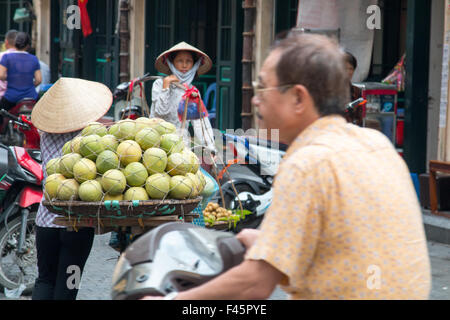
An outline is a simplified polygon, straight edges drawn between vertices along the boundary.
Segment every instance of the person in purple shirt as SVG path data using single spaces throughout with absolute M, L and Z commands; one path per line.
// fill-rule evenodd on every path
M 36 92 L 35 87 L 41 83 L 42 78 L 39 61 L 37 57 L 28 53 L 27 50 L 31 43 L 30 38 L 27 33 L 19 32 L 16 37 L 15 42 L 16 52 L 11 52 L 3 56 L 0 62 L 0 80 L 7 81 L 7 88 L 3 97 L 0 101 L 0 108 L 9 110 L 15 106 L 20 101 L 27 98 L 37 99 L 38 96 Z

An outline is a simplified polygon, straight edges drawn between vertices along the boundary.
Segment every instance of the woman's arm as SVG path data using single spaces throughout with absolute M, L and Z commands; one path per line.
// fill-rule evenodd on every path
M 41 70 L 36 70 L 34 74 L 34 85 L 35 87 L 42 83 L 42 77 Z
M 6 81 L 7 79 L 7 68 L 2 65 L 0 65 L 0 81 Z

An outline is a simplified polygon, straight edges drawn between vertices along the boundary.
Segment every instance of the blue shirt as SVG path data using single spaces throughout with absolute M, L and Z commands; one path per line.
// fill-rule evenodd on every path
M 7 88 L 4 96 L 9 102 L 15 103 L 25 98 L 30 98 L 37 99 L 38 96 L 35 89 L 34 82 L 34 74 L 36 70 L 40 70 L 40 66 L 39 61 L 36 56 L 30 54 L 25 52 L 12 52 L 3 56 L 0 62 L 1 65 L 7 68 Z

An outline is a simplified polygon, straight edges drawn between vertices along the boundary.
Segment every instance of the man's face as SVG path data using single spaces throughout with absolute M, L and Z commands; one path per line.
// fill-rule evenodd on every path
M 281 91 L 276 88 L 280 85 L 276 73 L 276 65 L 281 54 L 280 52 L 274 51 L 268 56 L 263 65 L 258 78 L 259 86 L 260 89 L 266 89 L 271 88 L 273 89 L 262 91 L 255 91 L 252 101 L 253 104 L 256 108 L 258 119 L 259 128 L 272 130 L 273 129 L 280 129 L 280 140 L 284 141 L 283 137 L 285 131 L 291 124 L 293 120 L 290 104 L 293 97 L 287 93 L 291 88 L 286 88 Z

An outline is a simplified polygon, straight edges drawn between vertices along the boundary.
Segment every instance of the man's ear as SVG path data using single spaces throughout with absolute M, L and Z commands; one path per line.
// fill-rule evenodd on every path
M 308 90 L 302 85 L 295 85 L 293 88 L 293 92 L 295 101 L 294 106 L 294 112 L 297 113 L 303 113 L 305 109 L 308 100 L 309 100 L 310 96 Z

